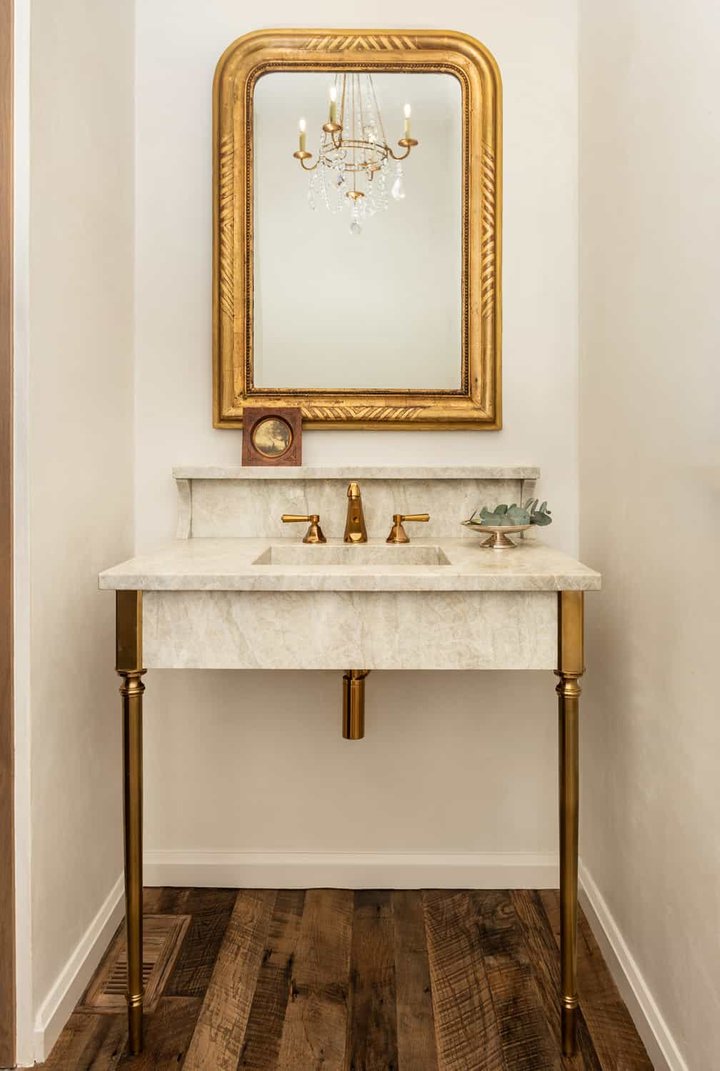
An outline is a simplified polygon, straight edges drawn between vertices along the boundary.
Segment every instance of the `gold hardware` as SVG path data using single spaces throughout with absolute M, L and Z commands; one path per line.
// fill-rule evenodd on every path
M 345 543 L 367 543 L 367 534 L 362 503 L 362 499 L 359 484 L 354 481 L 349 484 L 347 492 L 348 502 L 344 539 Z
M 242 428 L 244 408 L 254 405 L 301 406 L 304 426 L 326 429 L 402 429 L 435 430 L 469 428 L 492 431 L 501 428 L 501 225 L 502 203 L 501 144 L 501 78 L 490 50 L 473 38 L 455 31 L 413 30 L 393 32 L 294 28 L 254 32 L 235 40 L 224 53 L 217 66 L 214 83 L 213 276 L 213 424 L 219 428 Z M 457 81 L 462 96 L 461 345 L 460 390 L 395 391 L 368 388 L 308 390 L 297 388 L 267 391 L 255 383 L 253 316 L 255 242 L 253 153 L 247 150 L 254 138 L 254 89 L 259 79 L 269 72 L 300 69 L 335 74 L 400 70 L 451 74 Z M 402 138 L 401 147 L 406 152 L 414 138 Z M 314 161 L 297 157 L 305 168 L 315 167 Z M 336 138 L 338 130 L 325 131 Z
M 405 544 L 411 542 L 403 526 L 403 522 L 407 521 L 414 522 L 427 522 L 430 518 L 429 513 L 409 515 L 393 514 L 393 525 L 387 538 L 386 542 L 392 544 Z
M 139 1054 L 143 1047 L 143 991 L 142 968 L 143 927 L 142 900 L 142 841 L 143 837 L 142 792 L 143 765 L 142 744 L 142 710 L 144 687 L 142 680 L 145 670 L 142 666 L 142 591 L 116 591 L 116 670 L 122 679 L 123 741 L 124 852 L 127 958 L 128 1045 L 131 1055 Z
M 343 677 L 343 738 L 351 740 L 363 739 L 365 733 L 365 680 L 370 672 L 366 670 L 348 670 Z
M 579 776 L 579 700 L 581 689 L 578 682 L 584 671 L 583 634 L 583 592 L 561 591 L 558 595 L 558 668 L 555 672 L 560 679 L 556 688 L 559 710 L 560 886 L 561 914 L 561 1025 L 563 1054 L 570 1057 L 576 1052 L 577 962 Z
M 281 519 L 284 523 L 305 522 L 309 522 L 309 526 L 303 539 L 303 543 L 308 544 L 319 544 L 326 543 L 326 539 L 320 527 L 319 522 L 320 518 L 318 514 L 308 515 L 283 514 Z

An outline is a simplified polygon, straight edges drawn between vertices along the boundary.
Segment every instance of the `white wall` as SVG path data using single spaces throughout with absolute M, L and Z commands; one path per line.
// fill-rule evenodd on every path
M 484 851 L 553 852 L 556 844 L 556 743 L 554 681 L 551 676 L 376 674 L 368 683 L 368 738 L 355 746 L 340 740 L 340 675 L 154 672 L 147 678 L 147 845 L 150 850 Z M 504 363 L 505 430 L 499 433 L 312 432 L 304 437 L 306 463 L 415 463 L 521 461 L 540 464 L 545 474 L 541 490 L 556 510 L 550 540 L 572 552 L 576 549 L 577 515 L 577 195 L 577 26 L 574 0 L 450 0 L 440 12 L 435 0 L 352 1 L 339 12 L 344 25 L 456 28 L 477 36 L 496 54 L 505 82 Z M 239 5 L 233 0 L 143 0 L 136 12 L 136 543 L 139 551 L 173 536 L 175 519 L 173 464 L 239 462 L 241 433 L 211 428 L 211 83 L 216 60 L 234 37 L 263 26 L 297 24 L 299 8 L 290 1 Z M 337 25 L 338 5 L 316 0 L 301 8 L 304 25 Z
M 63 968 L 115 883 L 121 870 L 120 719 L 114 664 L 114 603 L 97 589 L 97 571 L 132 550 L 133 409 L 132 304 L 133 19 L 131 6 L 104 0 L 32 0 L 31 11 L 29 280 L 22 280 L 18 299 L 29 314 L 29 402 L 27 412 L 18 415 L 29 467 L 17 478 L 29 486 L 29 711 L 31 777 L 32 999 L 34 1015 L 40 1013 Z
M 720 470 L 718 270 L 720 121 L 717 105 L 717 56 L 720 10 L 705 0 L 608 0 L 602 5 L 585 0 L 581 23 L 581 554 L 604 573 L 604 592 L 589 602 L 588 675 L 585 691 L 583 858 L 665 1019 L 668 1066 L 703 1071 L 717 1066 L 720 1049 L 720 822 L 718 698 Z

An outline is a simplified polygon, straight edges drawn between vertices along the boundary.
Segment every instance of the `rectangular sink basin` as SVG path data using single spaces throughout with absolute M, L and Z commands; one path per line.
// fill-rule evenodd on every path
M 449 565 L 450 561 L 440 547 L 431 545 L 345 544 L 275 544 L 268 547 L 252 564 L 263 566 L 278 566 L 295 565 L 324 567 L 333 566 L 428 566 Z

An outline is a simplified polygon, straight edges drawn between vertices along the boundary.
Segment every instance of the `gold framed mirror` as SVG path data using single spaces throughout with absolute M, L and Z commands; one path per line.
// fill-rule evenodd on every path
M 305 427 L 499 430 L 501 423 L 500 223 L 501 219 L 501 83 L 496 63 L 484 45 L 460 33 L 435 31 L 345 31 L 292 29 L 260 31 L 237 39 L 219 59 L 214 82 L 214 426 L 240 428 L 247 407 L 300 406 Z

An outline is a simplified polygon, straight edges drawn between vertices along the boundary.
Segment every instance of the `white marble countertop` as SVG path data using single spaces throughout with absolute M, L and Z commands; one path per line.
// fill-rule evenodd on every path
M 173 468 L 174 479 L 217 480 L 318 480 L 337 479 L 378 480 L 487 479 L 539 479 L 540 469 L 536 466 L 518 464 L 514 465 L 431 466 L 304 466 L 291 467 L 263 466 L 226 467 L 220 466 L 178 466 Z
M 521 541 L 516 548 L 496 552 L 481 547 L 479 538 L 427 540 L 414 539 L 408 547 L 440 547 L 450 563 L 439 565 L 403 565 L 404 545 L 391 548 L 397 555 L 397 564 L 335 565 L 259 565 L 254 562 L 271 547 L 303 546 L 298 539 L 254 538 L 199 538 L 174 541 L 152 553 L 131 559 L 100 573 L 99 586 L 103 589 L 162 591 L 214 590 L 219 591 L 526 591 L 597 590 L 601 584 L 600 574 L 561 552 L 534 540 Z M 371 540 L 364 547 L 386 547 L 384 541 Z M 317 550 L 319 563 L 322 559 L 323 546 L 306 548 L 310 552 Z M 340 540 L 329 540 L 325 546 L 344 546 Z

